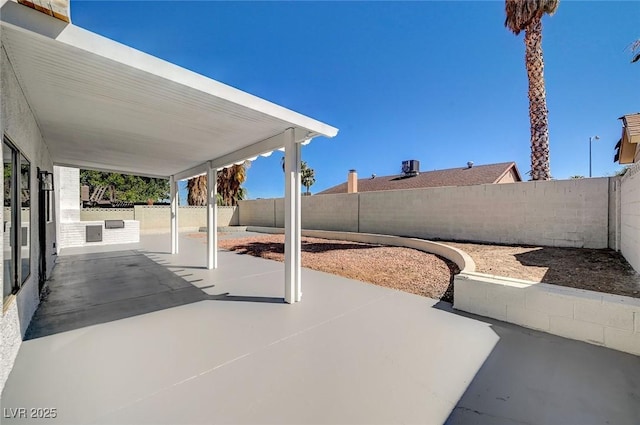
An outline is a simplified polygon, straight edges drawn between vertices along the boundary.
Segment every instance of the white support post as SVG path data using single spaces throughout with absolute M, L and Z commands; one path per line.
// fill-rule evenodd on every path
M 294 143 L 295 161 L 296 167 L 294 171 L 295 172 L 294 181 L 295 186 L 294 190 L 295 202 L 295 224 L 294 228 L 295 238 L 294 236 L 295 242 L 293 253 L 295 257 L 295 284 L 294 293 L 296 302 L 300 302 L 302 297 L 301 278 L 301 208 L 302 204 L 301 167 L 302 158 L 301 153 L 302 145 L 299 143 Z
M 208 194 L 207 213 L 207 269 L 212 269 L 217 268 L 217 259 L 218 255 L 217 250 L 218 243 L 217 238 L 217 204 L 216 200 L 217 186 L 217 174 L 216 169 L 209 167 L 207 175 L 207 190 Z
M 300 144 L 296 143 L 294 129 L 286 129 L 285 134 L 285 216 L 285 302 L 290 303 L 301 301 L 301 256 L 300 252 L 301 246 L 301 201 L 301 186 L 300 173 L 301 159 Z
M 177 254 L 178 252 L 178 186 L 177 188 L 178 182 L 176 182 L 174 176 L 170 176 L 170 206 L 171 214 L 170 212 L 171 238 L 171 254 Z

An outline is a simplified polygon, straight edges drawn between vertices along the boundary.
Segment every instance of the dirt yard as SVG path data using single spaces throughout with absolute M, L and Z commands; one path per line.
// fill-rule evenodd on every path
M 460 271 L 454 263 L 437 256 L 412 249 L 365 244 L 356 242 L 340 241 L 302 237 L 302 265 L 308 268 L 424 296 L 453 302 L 453 276 Z M 284 258 L 284 235 L 265 235 L 238 239 L 219 239 L 219 248 L 283 262 Z
M 620 254 L 612 250 L 606 249 L 598 250 L 594 249 L 539 247 L 505 246 L 450 242 L 443 243 L 463 250 L 475 260 L 477 272 L 547 283 L 576 288 L 640 298 L 640 277 Z
M 475 260 L 477 272 L 634 297 L 640 298 L 640 277 L 619 253 L 609 250 L 539 247 L 504 246 L 440 241 L 466 252 Z M 445 301 L 452 302 L 453 288 L 453 276 L 460 272 L 455 264 L 441 257 L 412 249 L 303 237 L 302 248 L 302 263 L 305 267 Z M 261 235 L 219 240 L 219 247 L 236 252 L 284 262 L 284 235 Z M 194 238 L 204 238 L 204 233 L 189 235 Z

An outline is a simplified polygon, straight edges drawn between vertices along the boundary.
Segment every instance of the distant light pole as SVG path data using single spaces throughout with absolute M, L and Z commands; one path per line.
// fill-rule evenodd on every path
M 590 136 L 589 139 L 589 177 L 592 177 L 592 141 L 594 140 L 598 140 L 600 139 L 599 136 L 595 135 L 597 136 Z

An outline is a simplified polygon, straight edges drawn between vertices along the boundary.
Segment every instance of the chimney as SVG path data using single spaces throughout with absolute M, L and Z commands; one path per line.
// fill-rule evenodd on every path
M 357 193 L 358 189 L 358 183 L 357 170 L 353 169 L 349 171 L 347 183 L 347 193 Z

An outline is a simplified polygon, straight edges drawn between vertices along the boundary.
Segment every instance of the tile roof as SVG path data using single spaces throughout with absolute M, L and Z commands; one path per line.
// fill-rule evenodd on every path
M 506 162 L 497 164 L 481 165 L 475 165 L 471 168 L 466 167 L 422 172 L 418 175 L 413 177 L 406 177 L 401 174 L 397 175 L 358 179 L 358 192 L 424 188 L 448 186 L 465 186 L 483 184 L 491 184 L 496 182 L 512 169 L 516 172 L 518 182 L 521 178 L 514 162 Z M 317 195 L 347 193 L 347 183 L 345 182 L 320 192 Z

